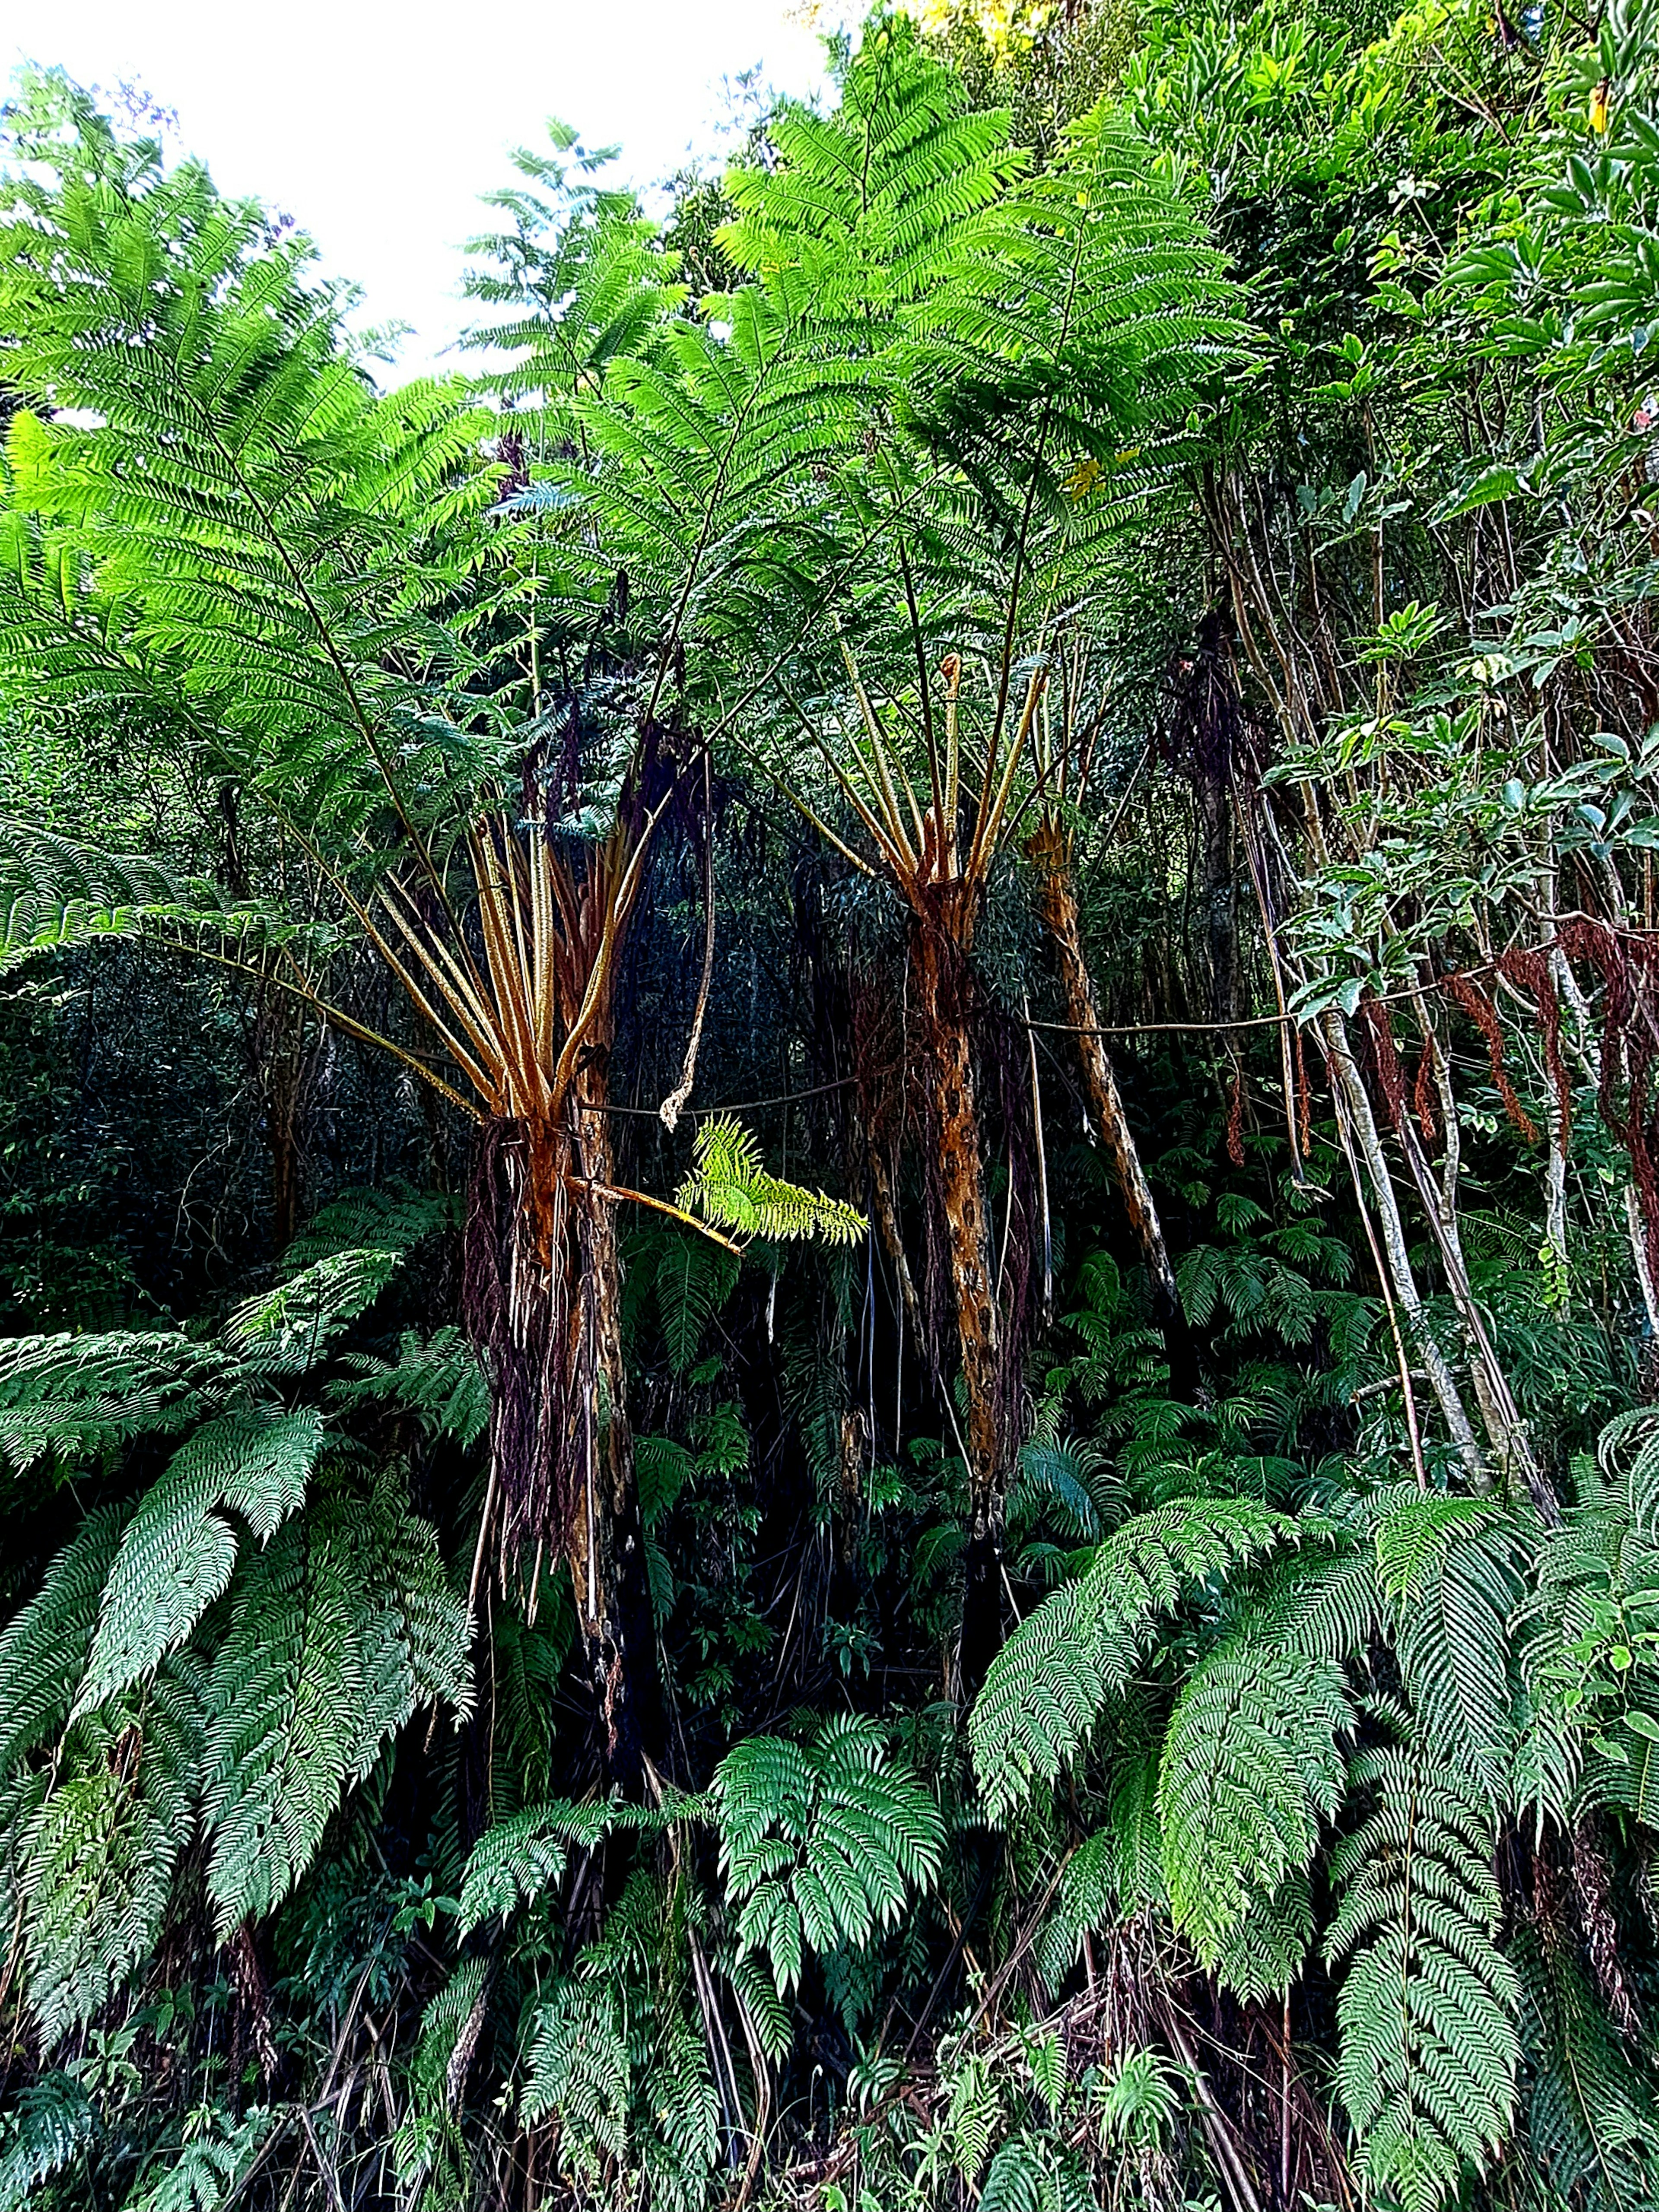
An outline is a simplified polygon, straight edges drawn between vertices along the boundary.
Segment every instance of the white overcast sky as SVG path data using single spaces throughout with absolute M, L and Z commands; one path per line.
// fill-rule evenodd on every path
M 125 79 L 179 116 L 178 145 L 206 159 L 222 191 L 254 194 L 293 216 L 317 240 L 326 266 L 363 287 L 365 322 L 413 325 L 398 357 L 404 374 L 443 363 L 444 350 L 466 317 L 457 293 L 464 240 L 487 223 L 478 196 L 508 179 L 507 149 L 545 142 L 545 118 L 555 115 L 578 128 L 588 145 L 621 144 L 621 169 L 642 189 L 674 171 L 690 149 L 708 155 L 725 103 L 720 81 L 759 65 L 764 82 L 804 95 L 823 86 L 820 38 L 784 0 L 507 0 L 440 8 L 422 0 L 0 0 L 0 77 L 25 60 L 63 66 L 80 83 L 112 88 Z

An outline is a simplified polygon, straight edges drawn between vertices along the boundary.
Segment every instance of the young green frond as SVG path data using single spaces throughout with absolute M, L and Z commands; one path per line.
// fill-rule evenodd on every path
M 781 1180 L 765 1171 L 755 1139 L 732 1117 L 723 1116 L 700 1123 L 695 1141 L 692 1169 L 676 1196 L 680 1209 L 697 1215 L 746 1242 L 757 1236 L 771 1243 L 813 1238 L 832 1244 L 852 1243 L 868 1232 L 868 1222 L 850 1204 Z

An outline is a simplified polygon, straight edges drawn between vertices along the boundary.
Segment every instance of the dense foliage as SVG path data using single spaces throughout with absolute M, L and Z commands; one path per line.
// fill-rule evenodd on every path
M 302 237 L 50 74 L 20 80 L 0 184 L 0 2207 L 816 2206 L 823 2212 L 1474 2204 L 1624 2212 L 1659 2203 L 1659 27 L 1646 9 L 1198 4 L 877 16 L 836 54 L 834 107 L 769 112 L 724 177 L 684 177 L 659 226 L 564 129 L 517 163 L 470 256 L 476 374 L 383 389 Z

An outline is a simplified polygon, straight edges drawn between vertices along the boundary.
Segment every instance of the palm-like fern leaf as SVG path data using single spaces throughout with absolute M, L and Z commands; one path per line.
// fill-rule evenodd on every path
M 1338 1741 L 1352 1723 L 1340 1675 L 1334 1665 L 1248 1641 L 1220 1647 L 1194 1671 L 1176 1703 L 1165 1741 L 1158 1790 L 1165 1881 L 1177 1923 L 1188 1930 L 1206 1965 L 1217 1963 L 1222 1940 L 1313 1860 L 1322 1819 L 1333 1816 L 1345 1792 L 1346 1777 Z
M 228 1588 L 237 1557 L 237 1536 L 220 1508 L 239 1515 L 263 1542 L 301 1503 L 324 1437 L 321 1419 L 313 1408 L 289 1413 L 263 1407 L 224 1414 L 198 1429 L 147 1492 L 123 1534 L 104 1595 L 87 1672 L 75 1709 L 84 1712 L 143 1677 L 182 1643 L 204 1610 Z
M 1333 1855 L 1330 1869 L 1342 1900 L 1325 1937 L 1325 1957 L 1344 1971 L 1338 2003 L 1340 2094 L 1360 2137 L 1365 2170 L 1412 2212 L 1427 2212 L 1455 2188 L 1465 2167 L 1480 2169 L 1504 2140 L 1513 2114 L 1519 2057 L 1517 1976 L 1494 1943 L 1504 1906 L 1493 1873 L 1494 1832 L 1478 1790 L 1456 1768 L 1414 1747 L 1362 1753 L 1350 1763 L 1351 1783 L 1372 1798 L 1372 1812 Z
M 1296 1537 L 1295 1523 L 1244 1499 L 1185 1498 L 1131 1520 L 1103 1546 L 1083 1577 L 1058 1589 L 1018 1627 L 994 1662 L 969 1719 L 969 1734 L 981 1789 L 992 1815 L 1001 1818 L 1038 1779 L 1051 1779 L 1085 1742 L 1111 1692 L 1127 1682 L 1139 1651 L 1141 1632 L 1152 1620 L 1173 1610 L 1186 1591 Z

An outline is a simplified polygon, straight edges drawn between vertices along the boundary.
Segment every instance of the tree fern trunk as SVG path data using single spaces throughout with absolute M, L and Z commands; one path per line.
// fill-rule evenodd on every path
M 930 1084 L 927 1108 L 934 1193 L 948 1260 L 951 1292 L 966 1392 L 969 1508 L 965 1547 L 960 1666 L 962 1697 L 970 1702 L 1002 1640 L 1002 1565 L 1005 1480 L 999 1400 L 1000 1376 L 998 1324 L 968 1026 L 962 996 L 963 955 L 946 929 L 924 922 L 915 931 L 914 969 Z
M 665 1731 L 626 1395 L 615 1202 L 603 1194 L 613 1178 L 603 1059 L 596 1058 L 578 1075 L 570 1123 L 559 1129 L 495 1122 L 484 1131 L 467 1219 L 465 1301 L 467 1325 L 483 1359 L 490 1389 L 491 1487 L 483 1543 L 494 1551 L 504 1583 L 515 1566 L 531 1582 L 544 1561 L 562 1558 L 571 1578 L 583 1674 L 599 1723 L 606 1783 L 636 1798 L 664 1751 Z
M 617 1243 L 616 1202 L 589 1188 L 580 1220 L 580 1296 L 571 1298 L 571 1321 L 591 1333 L 591 1359 L 576 1370 L 592 1376 L 592 1395 L 572 1409 L 583 1424 L 580 1490 L 569 1516 L 568 1553 L 587 1677 L 600 1716 L 607 1779 L 629 1797 L 641 1793 L 647 1764 L 660 1765 L 665 1753 L 665 1724 L 627 1396 L 623 1337 L 622 1272 Z M 590 1186 L 614 1182 L 614 1162 L 608 1116 L 607 1054 L 599 1054 L 577 1078 L 576 1115 L 582 1176 Z
M 1101 1030 L 1099 1004 L 1083 952 L 1079 904 L 1067 854 L 1057 830 L 1044 827 L 1028 848 L 1041 873 L 1042 916 L 1056 954 L 1066 1005 L 1097 1125 L 1105 1145 L 1121 1198 L 1149 1278 L 1154 1316 L 1165 1340 L 1172 1395 L 1189 1402 L 1197 1394 L 1200 1381 L 1195 1350 L 1156 1206 L 1124 1109 Z

